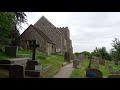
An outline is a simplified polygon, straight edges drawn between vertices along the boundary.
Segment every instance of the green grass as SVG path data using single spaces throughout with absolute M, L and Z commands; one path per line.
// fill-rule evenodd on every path
M 52 54 L 50 55 L 49 56 L 40 52 L 37 52 L 36 54 L 36 58 L 40 63 L 43 67 L 43 68 L 49 66 L 47 65 L 51 65 L 56 69 L 57 69 L 61 68 L 61 64 L 64 63 L 64 59 L 63 55 Z M 19 54 L 29 54 L 27 55 L 22 55 L 24 56 L 19 55 L 18 57 L 20 58 L 24 58 L 27 57 L 31 58 L 32 54 L 32 52 L 30 51 L 19 50 L 18 53 Z
M 5 60 L 10 58 L 14 58 L 6 55 L 2 52 L 0 52 L 0 60 Z
M 52 65 L 52 68 L 53 66 L 52 72 L 54 72 L 60 69 L 62 66 L 61 64 L 65 63 L 64 62 L 64 56 L 62 55 L 53 54 L 49 55 L 49 56 L 40 52 L 37 52 L 36 55 L 36 61 L 37 59 L 42 66 L 44 68 L 50 65 Z M 19 50 L 18 50 L 17 54 L 17 58 L 31 58 L 32 56 L 32 52 L 31 51 Z M 0 53 L 0 60 L 4 59 L 8 59 L 13 57 L 10 57 L 4 54 L 5 53 Z M 2 73 L 1 75 L 3 75 Z
M 86 74 L 86 70 L 88 66 L 89 62 L 88 60 L 83 60 L 85 61 L 81 64 L 80 65 L 80 69 L 74 69 L 70 77 L 73 78 L 87 78 L 85 74 Z M 108 78 L 108 77 L 110 73 L 108 70 L 107 66 L 109 65 L 113 66 L 113 69 L 116 70 L 120 70 L 120 66 L 118 66 L 112 63 L 108 63 L 110 64 L 103 66 L 105 65 L 100 65 L 99 69 L 103 74 L 103 78 Z M 93 66 L 92 64 L 92 68 L 95 68 Z

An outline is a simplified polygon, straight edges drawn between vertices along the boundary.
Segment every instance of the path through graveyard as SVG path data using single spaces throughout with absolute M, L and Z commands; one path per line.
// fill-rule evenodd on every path
M 71 74 L 74 69 L 73 67 L 73 63 L 71 63 L 67 65 L 61 68 L 61 70 L 52 78 L 69 78 Z

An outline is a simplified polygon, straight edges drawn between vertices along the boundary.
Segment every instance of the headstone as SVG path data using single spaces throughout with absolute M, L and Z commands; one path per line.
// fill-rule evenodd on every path
M 18 48 L 17 46 L 6 46 L 5 49 L 5 54 L 12 57 L 16 57 L 17 56 L 17 52 Z
M 99 69 L 99 59 L 96 57 L 92 57 L 91 62 L 93 65 L 95 69 Z
M 13 62 L 9 60 L 0 60 L 0 69 L 2 69 L 9 70 L 9 69 L 11 65 L 12 63 L 13 65 Z
M 112 74 L 107 77 L 109 78 L 120 78 L 120 74 Z
M 33 77 L 40 77 L 40 70 L 35 70 L 38 69 L 39 62 L 36 60 L 35 59 L 36 51 L 36 47 L 40 47 L 38 46 L 40 45 L 36 44 L 36 40 L 33 40 L 33 44 L 30 45 L 30 47 L 33 47 L 32 60 L 28 60 L 26 64 L 25 73 L 25 75 Z M 37 64 L 37 69 L 36 67 Z M 40 69 L 40 68 L 39 67 L 39 69 Z
M 73 68 L 79 69 L 80 67 L 79 60 L 77 59 L 73 61 Z
M 65 52 L 64 57 L 64 61 L 70 62 L 70 53 L 69 52 Z
M 118 65 L 120 66 L 120 61 L 118 61 Z
M 105 65 L 105 59 L 100 58 L 99 61 L 100 66 L 101 65 Z
M 109 72 L 113 72 L 113 67 L 112 66 L 108 66 L 108 70 Z
M 10 67 L 9 74 L 9 78 L 24 78 L 25 76 L 25 74 L 24 67 L 20 65 L 13 65 Z
M 40 64 L 39 63 L 39 62 L 35 60 L 34 61 L 32 60 L 28 60 L 26 64 L 26 66 L 25 70 L 35 70 L 35 66 Z
M 42 66 L 38 65 L 35 65 L 35 71 L 42 71 Z
M 88 69 L 86 72 L 86 76 L 89 78 L 102 78 L 103 76 L 102 72 L 100 70 L 96 69 Z
M 94 63 L 94 67 L 95 69 L 99 69 L 99 64 L 98 63 Z

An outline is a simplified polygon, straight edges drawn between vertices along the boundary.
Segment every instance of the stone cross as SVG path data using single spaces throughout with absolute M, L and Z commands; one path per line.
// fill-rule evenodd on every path
M 32 40 L 33 42 L 34 43 L 29 46 L 32 47 L 33 47 L 32 60 L 35 60 L 35 56 L 36 48 L 40 46 L 37 44 L 36 45 L 36 40 Z

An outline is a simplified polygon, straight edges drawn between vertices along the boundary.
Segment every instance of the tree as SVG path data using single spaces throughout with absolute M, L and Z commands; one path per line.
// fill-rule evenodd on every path
M 25 19 L 26 15 L 24 12 L 0 12 L 0 46 L 8 45 L 12 43 L 12 44 L 16 44 L 14 43 L 18 41 L 15 40 L 18 40 L 19 33 L 18 28 L 22 27 L 21 26 L 21 23 L 23 23 L 27 22 L 26 17 Z
M 111 60 L 111 55 L 107 52 L 106 47 L 101 47 L 103 48 L 97 48 L 93 51 L 95 52 L 92 52 L 93 55 L 98 57 L 102 57 L 102 58 L 107 60 Z
M 90 52 L 86 51 L 84 51 L 80 53 L 84 55 L 87 56 L 85 55 L 90 56 Z
M 26 14 L 23 12 L 14 12 L 15 14 L 15 28 L 12 34 L 13 38 L 11 45 L 15 45 L 15 46 L 19 44 L 18 41 L 19 43 L 19 38 L 18 38 L 20 34 L 19 32 L 20 31 L 18 30 L 22 28 L 21 23 L 27 23 Z
M 11 41 L 11 35 L 10 35 L 13 30 L 15 21 L 15 20 L 14 16 L 15 18 L 15 14 L 11 12 L 0 12 L 0 43 L 1 47 L 3 45 L 9 44 Z
M 111 55 L 114 61 L 116 62 L 120 61 L 120 43 L 119 39 L 115 38 L 113 41 L 112 45 L 113 49 L 111 49 Z

